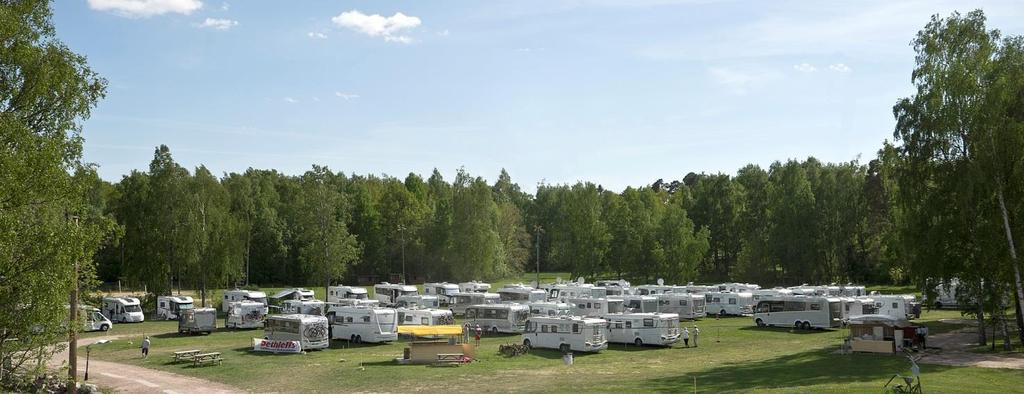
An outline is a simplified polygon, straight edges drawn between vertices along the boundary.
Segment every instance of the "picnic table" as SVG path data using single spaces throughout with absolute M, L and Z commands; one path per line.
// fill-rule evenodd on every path
M 212 352 L 210 353 L 203 353 L 197 354 L 192 357 L 193 362 L 193 366 L 196 367 L 204 364 L 215 363 L 219 365 L 222 361 L 221 352 Z
M 456 366 L 467 362 L 467 359 L 465 355 L 461 353 L 439 353 L 436 360 L 435 365 L 452 365 Z
M 173 353 L 174 362 L 179 362 L 185 360 L 190 360 L 196 355 L 201 353 L 201 350 L 195 349 L 191 350 L 178 351 Z

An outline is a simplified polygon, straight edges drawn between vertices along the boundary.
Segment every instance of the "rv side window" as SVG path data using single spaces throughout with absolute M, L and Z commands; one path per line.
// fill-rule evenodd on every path
M 737 303 L 735 298 L 730 298 L 729 297 L 728 302 L 730 305 L 735 305 Z
M 587 309 L 586 305 L 584 304 L 578 304 L 578 308 L 581 309 Z
M 817 303 L 811 303 L 810 306 L 810 310 L 821 310 L 821 304 Z
M 679 300 L 679 305 L 682 306 L 687 306 L 687 300 Z
M 574 323 L 572 326 L 572 333 L 578 333 L 580 332 L 579 328 L 579 324 L 578 323 Z
M 424 325 L 429 325 L 430 323 L 429 318 L 427 317 L 422 317 L 421 320 L 421 324 Z
M 558 326 L 556 325 L 551 325 L 550 328 L 550 332 L 555 333 L 559 332 L 558 331 Z
M 404 321 L 407 322 L 412 322 L 413 318 L 411 315 L 406 315 Z
M 366 315 L 367 316 L 362 316 L 362 321 L 367 323 L 370 322 L 370 316 Z
M 345 322 L 350 323 L 354 322 L 353 321 L 353 318 L 351 316 L 347 316 L 346 318 L 345 316 Z
M 898 303 L 894 302 L 892 305 L 893 310 L 894 309 L 898 309 Z
M 465 315 L 467 319 L 471 319 L 476 318 L 476 314 L 477 310 L 474 308 L 469 308 L 467 309 L 466 310 Z
M 615 322 L 614 324 L 614 328 L 619 329 L 623 328 L 623 323 L 621 322 Z
M 721 301 L 722 300 L 718 297 L 713 297 L 712 300 L 713 303 L 720 303 Z
M 546 325 L 541 325 L 541 332 L 543 333 L 547 333 L 548 331 L 548 326 Z
M 652 319 L 643 319 L 643 323 L 644 327 L 654 327 L 654 320 Z
M 600 309 L 601 307 L 601 303 L 594 303 L 594 308 L 596 309 Z
M 625 327 L 628 328 L 632 328 L 632 322 L 630 321 L 626 321 L 625 323 Z

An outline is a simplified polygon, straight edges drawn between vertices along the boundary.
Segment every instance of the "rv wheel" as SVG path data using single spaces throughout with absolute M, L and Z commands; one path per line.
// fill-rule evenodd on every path
M 528 339 L 524 339 L 523 344 L 525 346 L 532 349 L 532 345 L 530 340 Z
M 350 337 L 350 342 L 352 343 L 356 343 L 356 337 L 353 333 Z
M 362 336 L 358 335 L 356 337 L 356 342 L 358 343 L 362 343 L 361 337 Z
M 110 327 L 106 324 L 104 324 L 100 326 L 100 330 L 106 332 L 104 331 L 108 331 Z
M 495 326 L 491 328 L 492 335 L 493 334 L 498 334 L 498 328 Z
M 810 330 L 811 328 L 811 327 L 810 323 L 805 321 L 805 322 L 802 323 L 801 328 L 805 330 Z
M 794 329 L 801 329 L 801 323 L 800 321 L 796 321 L 794 325 Z
M 757 326 L 757 327 L 761 327 L 761 328 L 765 327 L 765 324 L 762 319 L 758 318 L 755 322 Z
M 944 305 L 940 302 L 936 302 L 934 306 L 935 306 L 935 309 L 941 309 L 943 306 Z
M 559 350 L 564 354 L 566 354 L 570 352 L 570 346 L 567 344 L 562 344 L 559 346 Z
M 637 347 L 638 345 L 638 347 L 643 345 L 643 341 L 639 338 L 636 338 L 634 342 Z
M 726 312 L 723 308 L 719 313 L 720 316 L 722 316 L 726 315 Z

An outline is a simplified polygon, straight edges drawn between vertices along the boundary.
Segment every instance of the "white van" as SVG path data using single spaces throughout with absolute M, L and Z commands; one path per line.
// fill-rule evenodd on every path
M 609 346 L 605 335 L 607 323 L 604 319 L 573 316 L 551 317 L 543 317 L 537 316 L 529 318 L 525 325 L 525 330 L 521 337 L 523 345 L 532 348 L 540 348 L 557 349 L 564 353 L 572 351 L 589 352 L 595 352 L 603 350 Z
M 245 300 L 230 303 L 227 314 L 225 318 L 225 328 L 262 328 L 264 325 L 264 320 L 266 316 L 266 308 L 262 303 L 254 301 Z
M 177 320 L 181 315 L 183 311 L 195 308 L 194 307 L 192 297 L 186 296 L 158 296 L 155 317 L 162 320 Z
M 396 309 L 398 325 L 424 325 L 428 326 L 439 325 L 450 325 L 454 324 L 454 317 L 451 311 L 446 309 L 413 309 L 400 307 Z
M 268 316 L 265 323 L 265 339 L 281 341 L 299 341 L 302 350 L 325 349 L 329 347 L 328 333 L 329 329 L 327 317 L 297 314 L 290 315 L 276 315 Z
M 499 294 L 491 293 L 465 292 L 461 292 L 453 296 L 449 305 L 449 309 L 457 316 L 464 316 L 467 308 L 476 305 L 492 304 L 500 302 Z
M 83 319 L 83 331 L 89 332 L 94 331 L 107 331 L 112 327 L 112 322 L 103 315 L 100 310 L 94 307 L 84 305 L 80 305 L 80 314 Z
M 680 319 L 695 320 L 706 316 L 705 299 L 704 295 L 681 293 L 670 293 L 666 294 L 659 294 L 654 297 L 658 300 L 658 312 L 663 313 L 673 313 L 678 315 Z
M 328 317 L 331 322 L 331 338 L 348 340 L 353 343 L 369 342 L 374 343 L 396 341 L 398 337 L 397 328 L 398 324 L 397 313 L 394 309 L 387 308 L 360 306 L 332 306 L 328 311 Z
M 753 319 L 757 327 L 774 326 L 791 327 L 802 329 L 818 328 L 822 329 L 842 327 L 842 305 L 841 299 L 821 296 L 808 296 L 793 295 L 768 298 L 763 296 L 754 309 Z
M 440 301 L 438 296 L 428 295 L 420 295 L 403 295 L 398 297 L 395 303 L 396 307 L 411 308 L 433 308 L 435 309 L 440 308 Z
M 711 314 L 730 315 L 749 315 L 753 313 L 754 300 L 752 293 L 711 292 L 704 294 L 706 303 L 706 311 Z
M 327 305 L 323 301 L 315 300 L 306 300 L 290 299 L 282 302 L 280 309 L 282 314 L 302 314 L 323 316 Z
M 343 285 L 339 286 L 328 286 L 327 302 L 337 302 L 342 299 L 361 299 L 363 300 L 368 299 L 368 293 L 366 288 L 354 286 L 346 286 Z
M 429 295 L 438 296 L 441 307 L 447 307 L 451 302 L 452 297 L 460 292 L 459 286 L 457 284 L 444 282 L 434 282 L 432 283 L 425 283 L 423 287 L 424 291 L 424 294 Z
M 570 316 L 572 310 L 569 304 L 565 303 L 560 303 L 548 301 L 543 302 L 537 302 L 529 303 L 530 313 L 531 316 Z
M 374 286 L 375 294 L 375 299 L 379 300 L 384 306 L 391 306 L 396 304 L 398 297 L 409 295 L 419 295 L 418 291 L 415 286 L 400 284 L 392 284 L 387 282 L 383 282 Z
M 530 309 L 527 305 L 511 303 L 512 304 L 498 304 L 476 305 L 466 308 L 464 322 L 470 324 L 471 326 L 480 325 L 483 330 L 493 333 L 521 333 L 524 331 L 526 322 L 530 314 Z
M 681 339 L 679 316 L 674 313 L 626 313 L 622 314 L 610 314 L 603 317 L 607 322 L 608 334 L 608 341 L 614 343 L 634 344 L 638 346 L 646 345 L 669 346 Z
M 491 289 L 491 285 L 488 283 L 476 281 L 465 282 L 459 283 L 459 292 L 462 293 L 486 293 Z
M 547 301 L 547 293 L 542 290 L 537 290 L 532 287 L 521 284 L 508 284 L 497 291 L 501 302 L 525 303 Z
M 102 300 L 102 306 L 101 311 L 109 320 L 120 323 L 135 322 L 144 322 L 144 316 L 139 299 L 134 297 L 104 297 Z
M 221 307 L 222 312 L 227 312 L 231 303 L 248 300 L 248 301 L 259 302 L 265 306 L 264 315 L 269 313 L 267 296 L 264 292 L 238 289 L 233 290 L 228 290 L 224 291 Z

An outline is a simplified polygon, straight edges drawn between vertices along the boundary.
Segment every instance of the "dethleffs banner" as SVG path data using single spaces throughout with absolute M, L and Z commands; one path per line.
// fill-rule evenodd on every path
M 257 338 L 253 338 L 253 350 L 258 351 L 284 353 L 301 353 L 301 341 L 287 341 L 273 340 Z

